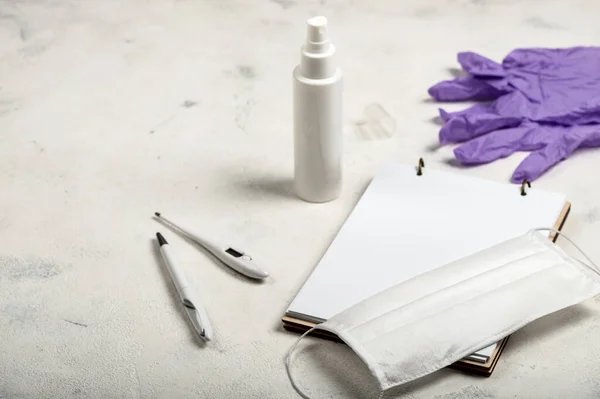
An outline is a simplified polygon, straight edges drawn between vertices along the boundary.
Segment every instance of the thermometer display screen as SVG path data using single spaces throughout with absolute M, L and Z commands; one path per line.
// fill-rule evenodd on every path
M 235 257 L 238 258 L 244 255 L 241 253 L 232 248 L 228 248 L 225 252 L 226 252 Z

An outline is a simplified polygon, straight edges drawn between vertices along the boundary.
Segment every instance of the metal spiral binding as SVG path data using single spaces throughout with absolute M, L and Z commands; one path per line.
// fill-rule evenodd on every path
M 421 176 L 422 174 L 422 170 L 425 166 L 425 164 L 423 158 L 420 158 L 418 162 L 417 171 L 417 176 Z
M 521 196 L 526 196 L 527 194 L 525 190 L 525 185 L 527 185 L 530 189 L 531 187 L 531 186 L 530 182 L 526 179 L 524 179 L 521 185 Z

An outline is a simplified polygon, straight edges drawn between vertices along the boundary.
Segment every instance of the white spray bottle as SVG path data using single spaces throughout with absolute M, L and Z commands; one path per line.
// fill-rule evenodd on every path
M 335 61 L 335 48 L 328 38 L 326 17 L 319 16 L 307 20 L 307 39 L 301 50 L 301 62 L 293 71 L 294 84 L 294 190 L 297 196 L 309 202 L 328 202 L 338 197 L 341 191 L 342 178 L 342 73 Z

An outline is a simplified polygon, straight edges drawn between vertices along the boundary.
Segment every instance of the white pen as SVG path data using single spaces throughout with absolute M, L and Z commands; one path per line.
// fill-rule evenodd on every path
M 167 223 L 176 229 L 211 253 L 227 266 L 248 277 L 260 280 L 268 277 L 269 273 L 263 268 L 247 253 L 239 249 L 224 245 L 218 244 L 176 224 L 165 217 L 156 211 L 155 216 Z
M 185 276 L 176 265 L 174 258 L 170 251 L 170 245 L 160 233 L 156 233 L 157 238 L 160 246 L 160 250 L 172 280 L 175 286 L 189 318 L 194 328 L 203 340 L 208 341 L 212 339 L 213 331 L 208 316 L 204 308 L 198 298 L 194 295 L 193 291 L 190 287 Z

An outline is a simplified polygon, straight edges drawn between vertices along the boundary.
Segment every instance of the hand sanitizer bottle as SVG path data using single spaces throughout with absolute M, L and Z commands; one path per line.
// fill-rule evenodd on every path
M 319 16 L 307 20 L 307 39 L 301 50 L 301 62 L 293 71 L 294 89 L 294 190 L 297 196 L 309 202 L 328 202 L 340 196 L 342 181 L 342 73 L 335 61 L 335 48 L 328 38 L 326 17 Z

